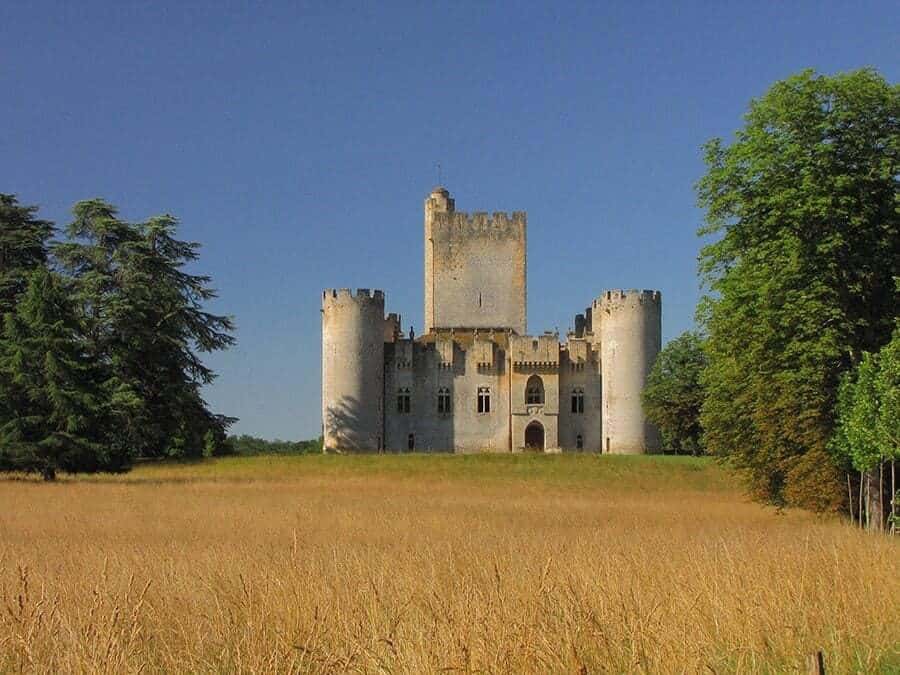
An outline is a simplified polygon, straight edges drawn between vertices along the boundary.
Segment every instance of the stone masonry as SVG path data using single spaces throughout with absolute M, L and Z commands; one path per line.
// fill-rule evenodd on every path
M 448 190 L 439 186 L 425 199 L 424 258 L 425 333 L 418 337 L 402 335 L 400 315 L 385 313 L 382 291 L 330 289 L 323 292 L 323 434 L 326 451 L 455 451 L 459 452 L 582 451 L 630 454 L 658 451 L 659 433 L 644 419 L 639 396 L 661 345 L 661 299 L 659 291 L 604 291 L 575 321 L 563 344 L 556 333 L 526 335 L 526 213 L 458 213 Z

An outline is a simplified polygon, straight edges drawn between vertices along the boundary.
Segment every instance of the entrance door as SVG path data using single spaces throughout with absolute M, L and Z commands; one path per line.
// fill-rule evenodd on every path
M 525 430 L 525 446 L 527 450 L 531 450 L 544 451 L 544 429 L 542 425 L 536 421 L 530 423 Z

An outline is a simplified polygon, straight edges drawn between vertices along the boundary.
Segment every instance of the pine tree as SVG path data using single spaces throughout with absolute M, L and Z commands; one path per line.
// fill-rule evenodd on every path
M 130 459 L 105 446 L 98 434 L 106 405 L 97 371 L 85 353 L 79 335 L 79 325 L 60 278 L 45 268 L 40 268 L 32 274 L 15 312 L 6 315 L 0 350 L 0 467 L 9 470 L 40 473 L 46 480 L 54 480 L 58 471 L 73 472 L 117 471 L 127 469 Z
M 199 244 L 177 240 L 174 235 L 178 220 L 170 216 L 155 217 L 144 223 L 130 224 L 119 219 L 115 207 L 101 200 L 92 200 L 75 205 L 75 218 L 67 232 L 74 241 L 55 247 L 55 255 L 74 278 L 74 296 L 82 309 L 90 351 L 106 370 L 108 389 L 117 391 L 130 410 L 114 427 L 120 443 L 128 443 L 140 456 L 202 456 L 208 435 L 223 443 L 231 419 L 211 413 L 201 395 L 201 387 L 213 381 L 215 374 L 203 364 L 200 353 L 226 348 L 234 343 L 232 320 L 203 311 L 203 303 L 215 297 L 208 277 L 188 274 L 183 269 L 184 265 L 197 259 Z
M 47 259 L 47 242 L 53 232 L 53 225 L 49 222 L 35 218 L 37 206 L 21 206 L 14 195 L 0 193 L 0 317 L 13 310 L 17 299 L 26 288 L 30 274 L 36 268 L 45 264 Z

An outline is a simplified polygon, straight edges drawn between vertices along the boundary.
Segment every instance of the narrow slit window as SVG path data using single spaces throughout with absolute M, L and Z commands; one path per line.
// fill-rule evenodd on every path
M 576 449 L 583 449 L 583 436 L 580 434 L 576 436 Z
M 412 451 L 413 450 L 415 449 L 415 435 L 411 433 L 408 436 L 408 450 Z

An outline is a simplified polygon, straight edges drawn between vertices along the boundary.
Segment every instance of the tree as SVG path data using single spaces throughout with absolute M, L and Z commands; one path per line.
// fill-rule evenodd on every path
M 215 297 L 208 277 L 188 274 L 182 267 L 198 258 L 199 244 L 177 240 L 174 235 L 178 220 L 170 216 L 157 217 L 135 225 L 121 220 L 115 207 L 102 200 L 81 201 L 73 208 L 74 218 L 67 232 L 72 241 L 56 246 L 53 253 L 73 278 L 73 295 L 81 309 L 89 352 L 105 369 L 107 387 L 135 403 L 112 428 L 119 441 L 130 446 L 141 456 L 200 456 L 225 440 L 227 429 L 233 419 L 211 413 L 201 395 L 201 387 L 213 381 L 215 374 L 203 364 L 200 353 L 226 348 L 234 343 L 232 319 L 203 311 L 203 303 Z
M 896 511 L 896 488 L 895 463 L 900 457 L 900 327 L 892 340 L 876 354 L 864 353 L 858 367 L 842 377 L 838 392 L 837 422 L 832 443 L 833 450 L 868 478 L 859 496 L 865 495 L 865 520 L 871 529 L 881 530 L 885 521 L 884 497 L 885 491 L 884 468 L 887 463 L 890 467 L 889 492 L 891 502 L 890 523 L 894 527 Z M 858 518 L 864 522 L 862 508 Z
M 102 443 L 98 431 L 106 404 L 96 369 L 84 352 L 79 336 L 79 326 L 60 278 L 45 268 L 40 268 L 33 273 L 15 312 L 6 315 L 0 350 L 0 465 L 3 469 L 39 473 L 47 480 L 54 480 L 58 471 L 75 472 L 116 471 L 128 468 L 130 457 L 112 451 Z
M 702 378 L 707 395 L 700 415 L 708 451 L 724 458 L 746 473 L 755 494 L 766 501 L 825 509 L 840 508 L 843 498 L 842 471 L 828 451 L 840 374 L 858 363 L 864 351 L 874 352 L 888 342 L 900 305 L 893 291 L 893 278 L 900 273 L 900 218 L 897 177 L 900 172 L 900 90 L 869 69 L 828 77 L 805 72 L 774 85 L 762 98 L 753 101 L 734 142 L 728 148 L 717 138 L 705 145 L 707 172 L 697 185 L 700 205 L 706 209 L 706 224 L 699 233 L 719 237 L 701 250 L 700 271 L 708 292 L 697 313 L 706 333 L 709 364 Z
M 659 428 L 665 447 L 679 453 L 699 454 L 703 452 L 700 412 L 704 397 L 700 379 L 706 364 L 706 357 L 703 351 L 703 340 L 697 333 L 688 331 L 668 343 L 658 356 L 650 373 L 642 395 L 643 407 L 648 419 Z
M 53 225 L 49 222 L 35 218 L 37 206 L 21 206 L 14 195 L 0 193 L 0 317 L 13 310 L 17 299 L 26 288 L 30 274 L 35 269 L 47 263 L 47 242 L 53 232 Z

